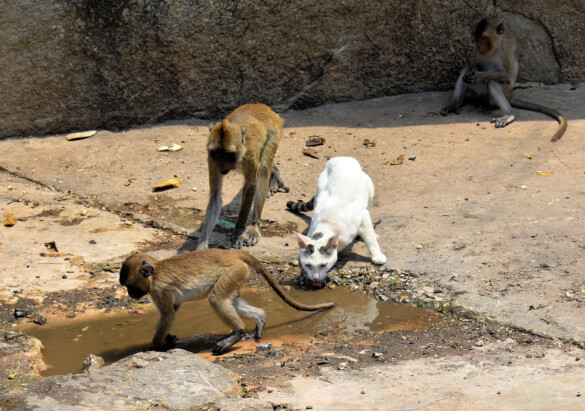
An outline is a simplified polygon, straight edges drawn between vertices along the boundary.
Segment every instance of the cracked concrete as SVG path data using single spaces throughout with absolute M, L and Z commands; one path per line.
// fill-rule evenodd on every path
M 519 111 L 516 122 L 501 130 L 489 123 L 490 115 L 466 106 L 460 116 L 440 117 L 437 110 L 449 99 L 449 93 L 423 93 L 398 96 L 283 113 L 286 127 L 277 158 L 283 178 L 291 188 L 290 194 L 278 194 L 267 201 L 262 219 L 296 223 L 299 231 L 307 228 L 309 217 L 286 212 L 286 201 L 312 197 L 318 175 L 329 156 L 349 155 L 357 157 L 376 185 L 376 197 L 371 212 L 382 247 L 389 260 L 387 266 L 417 273 L 420 284 L 447 289 L 455 304 L 496 321 L 566 342 L 585 343 L 585 320 L 582 313 L 585 302 L 585 232 L 583 208 L 585 197 L 584 87 L 524 85 L 514 93 L 519 98 L 552 106 L 566 115 L 570 123 L 566 134 L 556 145 L 548 141 L 558 124 L 541 114 Z M 207 121 L 195 119 L 117 132 L 102 130 L 86 140 L 68 141 L 62 136 L 0 140 L 0 166 L 3 170 L 0 188 L 0 216 L 13 211 L 20 219 L 14 227 L 0 227 L 1 258 L 0 297 L 7 302 L 13 297 L 41 296 L 47 289 L 94 286 L 72 261 L 121 261 L 129 250 L 140 247 L 142 241 L 163 243 L 173 234 L 142 223 L 151 219 L 176 227 L 185 235 L 199 225 L 196 220 L 207 204 L 208 192 L 204 142 L 207 135 Z M 543 407 L 558 406 L 569 409 L 580 406 L 571 392 L 585 385 L 580 364 L 568 367 L 580 350 L 560 359 L 554 351 L 546 355 L 559 360 L 562 367 L 516 359 L 518 368 L 502 367 L 502 348 L 495 347 L 490 357 L 479 360 L 471 354 L 452 361 L 439 374 L 422 376 L 413 370 L 433 369 L 437 363 L 429 360 L 394 371 L 368 369 L 362 374 L 348 374 L 349 380 L 386 390 L 390 381 L 409 381 L 392 392 L 406 408 L 416 408 L 425 388 L 431 392 L 425 406 L 461 408 L 461 404 L 475 404 L 479 410 L 504 405 L 512 398 L 529 399 L 535 387 L 542 387 Z M 266 260 L 292 261 L 298 252 L 293 236 L 262 237 L 251 252 Z M 366 264 L 369 257 L 363 243 L 357 242 L 346 254 L 346 266 Z M 299 395 L 310 382 L 299 379 L 289 390 L 274 391 L 274 398 L 298 398 L 296 405 L 309 404 Z M 325 145 L 318 147 L 319 160 L 301 155 L 306 140 L 314 134 L 325 138 Z M 152 194 L 154 184 L 176 175 L 184 179 L 180 188 Z M 229 175 L 225 185 L 224 198 L 226 203 L 237 196 L 242 179 Z M 57 238 L 62 265 L 40 264 L 51 260 L 44 243 Z M 180 143 L 185 149 L 174 153 L 157 152 L 158 146 Z M 215 232 L 211 240 L 213 245 L 225 244 L 228 235 Z M 101 279 L 106 286 L 117 283 L 116 272 Z M 457 371 L 461 362 L 470 364 L 478 372 Z M 402 154 L 411 159 L 394 166 L 389 163 Z M 536 378 L 519 378 L 532 368 Z M 365 147 L 363 139 L 375 140 L 375 147 Z M 498 380 L 507 388 L 496 394 Z M 409 391 L 410 384 L 419 384 L 420 391 Z M 479 395 L 489 389 L 490 397 Z M 128 214 L 132 205 L 138 212 Z M 452 378 L 453 384 L 442 384 Z

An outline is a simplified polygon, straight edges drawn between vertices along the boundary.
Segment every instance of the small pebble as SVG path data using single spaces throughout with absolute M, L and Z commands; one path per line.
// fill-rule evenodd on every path
M 361 394 L 365 394 L 365 390 L 362 389 L 361 392 Z

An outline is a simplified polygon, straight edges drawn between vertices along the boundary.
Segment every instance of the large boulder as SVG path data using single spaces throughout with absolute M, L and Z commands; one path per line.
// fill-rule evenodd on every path
M 0 393 L 0 402 L 9 400 L 13 406 L 23 409 L 53 410 L 58 409 L 144 409 L 158 406 L 165 409 L 193 409 L 204 404 L 241 396 L 242 392 L 239 383 L 239 376 L 221 366 L 208 362 L 185 350 L 176 349 L 168 352 L 158 352 L 152 351 L 135 354 L 117 362 L 88 374 L 51 376 L 8 393 Z
M 0 137 L 51 133 L 90 128 L 115 128 L 191 116 L 216 118 L 247 102 L 263 102 L 280 110 L 305 108 L 326 103 L 357 100 L 394 94 L 449 89 L 471 53 L 471 33 L 476 22 L 484 15 L 492 13 L 491 2 L 471 0 L 377 1 L 340 0 L 335 2 L 316 2 L 308 0 L 275 1 L 183 0 L 21 0 L 5 3 L 0 11 L 2 22 L 0 29 Z M 520 37 L 520 81 L 573 82 L 585 80 L 585 50 L 581 45 L 585 30 L 585 3 L 566 0 L 510 1 L 498 5 L 508 24 Z

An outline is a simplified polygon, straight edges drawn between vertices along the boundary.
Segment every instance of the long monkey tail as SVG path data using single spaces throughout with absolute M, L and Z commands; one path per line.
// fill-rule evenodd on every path
M 557 111 L 553 109 L 543 106 L 529 102 L 512 98 L 510 101 L 511 105 L 516 108 L 539 112 L 550 116 L 556 119 L 559 123 L 559 127 L 556 132 L 551 139 L 551 142 L 556 142 L 562 137 L 565 132 L 567 128 L 567 121 L 565 117 Z
M 257 272 L 263 276 L 279 297 L 281 297 L 287 304 L 296 309 L 302 311 L 314 311 L 331 308 L 337 304 L 335 303 L 325 303 L 312 306 L 303 304 L 303 303 L 297 301 L 288 295 L 284 290 L 265 268 L 261 262 L 250 254 L 244 251 L 241 251 L 241 257 L 243 261 Z

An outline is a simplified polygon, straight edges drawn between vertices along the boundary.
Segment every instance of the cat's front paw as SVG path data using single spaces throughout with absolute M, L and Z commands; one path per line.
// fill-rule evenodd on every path
M 382 265 L 386 263 L 387 261 L 387 257 L 382 254 L 375 256 L 372 257 L 372 263 L 379 265 Z

